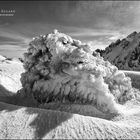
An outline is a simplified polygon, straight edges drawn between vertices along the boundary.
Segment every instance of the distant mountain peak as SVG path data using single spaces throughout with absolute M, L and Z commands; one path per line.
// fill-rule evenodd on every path
M 110 44 L 105 50 L 101 50 L 97 49 L 96 52 L 99 52 L 102 57 L 104 57 L 104 59 L 109 61 L 120 69 L 123 70 L 140 70 L 140 33 L 137 33 L 135 30 L 134 32 L 130 34 L 125 38 L 121 39 L 123 40 L 118 39 L 117 41 Z
M 2 61 L 6 59 L 7 58 L 1 55 L 0 56 L 0 61 Z
M 135 30 L 134 32 L 128 35 L 127 38 L 132 38 L 136 36 L 136 35 L 140 33 L 137 33 Z

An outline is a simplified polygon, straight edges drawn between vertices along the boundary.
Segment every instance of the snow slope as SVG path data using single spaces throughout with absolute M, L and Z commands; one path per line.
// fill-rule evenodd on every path
M 132 106 L 130 110 L 130 108 L 125 109 L 125 114 L 115 117 L 109 120 L 100 118 L 87 116 L 59 111 L 46 110 L 42 109 L 22 107 L 8 104 L 0 102 L 0 138 L 3 139 L 33 139 L 37 138 L 44 139 L 80 139 L 139 139 L 140 137 L 140 107 L 139 103 L 132 105 L 132 102 L 128 107 Z
M 3 92 L 4 90 L 4 89 L 8 91 L 10 91 L 8 94 L 10 94 L 11 91 L 13 93 L 16 93 L 22 86 L 20 80 L 20 76 L 22 72 L 24 72 L 23 64 L 18 60 L 14 59 L 11 59 L 11 60 L 7 58 L 5 58 L 2 56 L 0 56 L 0 88 Z M 4 95 L 0 93 L 0 96 L 2 96 Z

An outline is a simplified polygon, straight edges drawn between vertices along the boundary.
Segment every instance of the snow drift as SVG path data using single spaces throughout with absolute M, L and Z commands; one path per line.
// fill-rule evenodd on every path
M 91 50 L 92 47 L 78 40 L 73 39 L 69 36 L 58 32 L 56 29 L 54 32 L 49 34 L 40 36 L 35 38 L 30 42 L 30 46 L 27 51 L 24 55 L 24 65 L 25 71 L 21 77 L 21 82 L 23 87 L 20 92 L 24 95 L 31 94 L 34 99 L 39 103 L 59 102 L 64 103 L 89 104 L 95 106 L 100 110 L 104 112 L 118 113 L 118 104 L 121 104 L 134 97 L 131 84 L 131 79 L 122 72 L 118 71 L 117 67 L 113 65 L 107 61 L 104 61 L 102 57 L 97 53 Z

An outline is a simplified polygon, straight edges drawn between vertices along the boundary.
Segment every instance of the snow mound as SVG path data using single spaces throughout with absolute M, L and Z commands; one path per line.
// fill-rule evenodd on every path
M 122 72 L 118 71 L 117 67 L 113 65 L 107 61 L 104 61 L 102 57 L 100 57 L 98 53 L 90 51 L 92 47 L 78 40 L 73 39 L 69 36 L 54 30 L 54 32 L 52 33 L 34 38 L 30 43 L 28 50 L 24 55 L 24 65 L 25 71 L 21 77 L 21 82 L 23 87 L 20 93 L 24 95 L 32 94 L 35 100 L 39 103 L 46 103 L 53 102 L 68 103 L 85 104 L 89 104 L 95 106 L 100 110 L 104 112 L 117 113 L 119 112 L 118 104 L 123 103 L 130 99 L 134 97 L 132 93 L 131 79 Z

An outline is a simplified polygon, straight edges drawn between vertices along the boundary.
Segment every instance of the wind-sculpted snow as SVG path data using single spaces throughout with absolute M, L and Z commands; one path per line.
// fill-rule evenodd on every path
M 101 119 L 96 117 L 92 117 L 76 114 L 61 111 L 57 111 L 45 109 L 26 107 L 17 106 L 0 102 L 0 138 L 3 139 L 59 139 L 139 139 L 140 137 L 140 104 L 132 103 L 130 103 L 129 108 L 124 109 L 127 113 L 123 114 L 125 115 L 120 115 L 113 118 L 109 120 Z
M 98 53 L 92 52 L 91 47 L 84 43 L 78 40 L 73 39 L 69 36 L 59 32 L 55 30 L 54 32 L 46 35 L 37 37 L 33 39 L 30 43 L 27 53 L 24 54 L 25 58 L 24 63 L 25 73 L 23 73 L 21 77 L 21 81 L 23 88 L 21 91 L 24 94 L 32 94 L 38 103 L 45 103 L 54 102 L 84 104 L 89 104 L 95 106 L 102 111 L 105 112 L 118 113 L 118 104 L 124 103 L 128 100 L 134 97 L 132 90 L 131 82 L 130 78 L 125 76 L 124 72 L 119 72 L 118 69 L 107 61 L 104 61 L 102 57 L 100 57 Z

